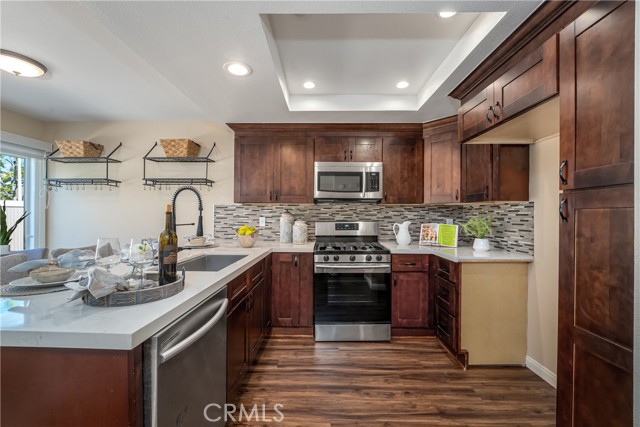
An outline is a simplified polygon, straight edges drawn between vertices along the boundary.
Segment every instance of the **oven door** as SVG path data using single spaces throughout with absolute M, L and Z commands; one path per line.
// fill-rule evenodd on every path
M 391 299 L 389 266 L 371 266 L 367 268 L 355 268 L 351 266 L 334 266 L 320 267 L 316 265 L 314 277 L 314 328 L 316 341 L 388 341 L 390 337 Z

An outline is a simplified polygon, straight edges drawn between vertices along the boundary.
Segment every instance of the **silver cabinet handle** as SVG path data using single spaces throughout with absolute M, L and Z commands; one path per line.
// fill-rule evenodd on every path
M 220 308 L 215 315 L 200 328 L 192 334 L 172 348 L 159 355 L 159 365 L 171 359 L 187 348 L 210 330 L 220 321 L 222 317 L 226 315 L 226 311 L 228 306 L 229 300 L 225 298 Z

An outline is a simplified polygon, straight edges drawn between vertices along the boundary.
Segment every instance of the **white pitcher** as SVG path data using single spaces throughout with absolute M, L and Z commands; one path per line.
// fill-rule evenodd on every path
M 408 246 L 411 242 L 411 237 L 409 233 L 409 226 L 411 223 L 410 221 L 406 221 L 401 224 L 396 223 L 393 225 L 393 229 L 398 245 L 403 246 Z M 396 232 L 396 226 L 399 229 Z

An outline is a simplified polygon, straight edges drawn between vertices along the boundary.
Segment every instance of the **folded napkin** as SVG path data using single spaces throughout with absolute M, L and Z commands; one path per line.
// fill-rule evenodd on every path
M 76 292 L 71 296 L 68 301 L 72 301 L 81 298 L 86 294 L 89 293 L 96 299 L 104 297 L 118 291 L 127 291 L 131 290 L 129 286 L 130 274 L 122 276 L 111 273 L 100 267 L 91 267 L 88 272 L 88 277 L 75 282 L 68 282 L 64 285 Z M 142 285 L 137 288 L 144 288 L 158 286 L 157 282 L 149 280 L 143 280 Z
M 58 266 L 64 268 L 83 269 L 94 263 L 95 253 L 90 250 L 73 249 L 57 258 Z M 27 272 L 50 264 L 50 260 L 46 259 L 42 259 L 40 260 L 31 260 L 17 265 L 7 270 L 10 272 Z

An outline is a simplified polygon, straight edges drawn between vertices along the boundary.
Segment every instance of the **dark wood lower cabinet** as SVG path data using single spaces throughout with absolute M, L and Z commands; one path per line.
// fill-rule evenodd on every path
M 560 226 L 560 268 L 558 362 L 558 397 L 557 426 L 631 426 L 633 407 L 633 268 L 634 250 L 633 232 L 634 226 L 633 185 L 572 191 L 566 191 L 560 196 L 563 219 Z
M 311 328 L 313 324 L 313 253 L 273 253 L 272 258 L 272 300 L 271 304 L 272 322 L 272 327 L 297 328 Z
M 269 300 L 271 255 L 260 261 L 228 285 L 228 293 L 231 289 L 246 289 L 246 294 L 236 294 L 236 301 L 232 300 L 227 316 L 227 401 L 234 401 L 237 389 L 244 379 L 251 366 L 257 359 L 258 354 L 264 340 L 269 333 L 270 326 L 267 314 L 268 308 L 267 304 Z M 241 284 L 243 281 L 247 285 L 243 288 Z
M 143 426 L 143 401 L 142 346 L 129 351 L 117 350 L 5 347 L 1 349 L 0 380 L 2 385 L 0 422 L 2 426 L 22 427 L 47 426 Z
M 391 296 L 392 300 L 391 319 L 392 335 L 432 335 L 433 313 L 433 300 L 429 286 L 429 255 L 399 254 L 392 256 Z

